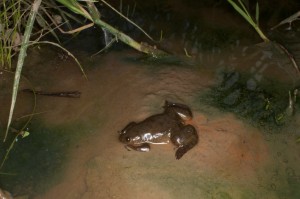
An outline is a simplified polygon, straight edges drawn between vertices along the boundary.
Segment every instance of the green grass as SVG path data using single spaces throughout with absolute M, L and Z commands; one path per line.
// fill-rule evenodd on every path
M 5 1 L 5 0 L 1 2 L 0 7 L 1 10 L 0 15 L 0 68 L 5 68 L 10 69 L 12 65 L 12 58 L 15 54 L 14 50 L 18 48 L 14 45 L 18 45 L 19 43 L 21 28 L 21 20 L 22 16 L 21 9 L 21 5 L 20 0 L 15 0 Z
M 242 1 L 240 0 L 238 0 L 238 4 L 236 3 L 232 0 L 227 0 L 227 2 L 231 4 L 234 9 L 252 26 L 263 40 L 265 41 L 263 42 L 268 42 L 270 41 L 267 37 L 263 32 L 259 26 L 259 5 L 257 2 L 256 4 L 255 19 L 251 16 L 249 12 Z

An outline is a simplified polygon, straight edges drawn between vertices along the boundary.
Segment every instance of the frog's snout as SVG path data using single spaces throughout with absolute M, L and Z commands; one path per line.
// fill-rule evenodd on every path
M 119 141 L 126 144 L 130 143 L 131 140 L 130 137 L 129 137 L 125 135 L 123 135 L 125 134 L 121 132 L 120 136 L 119 137 Z

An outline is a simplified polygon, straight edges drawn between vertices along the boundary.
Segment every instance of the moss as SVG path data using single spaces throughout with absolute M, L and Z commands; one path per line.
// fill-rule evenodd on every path
M 266 79 L 254 88 L 248 85 L 249 75 L 236 72 L 226 72 L 221 75 L 221 81 L 214 86 L 203 95 L 199 97 L 201 101 L 203 101 L 207 104 L 214 106 L 224 111 L 232 112 L 238 116 L 245 119 L 256 126 L 265 127 L 278 127 L 287 124 L 289 121 L 289 116 L 285 112 L 289 102 L 288 97 L 288 92 L 289 90 L 287 85 L 277 84 L 270 79 Z
M 1 171 L 2 172 L 14 174 L 15 175 L 1 175 L 0 182 L 1 187 L 14 193 L 22 194 L 26 194 L 30 193 L 35 194 L 40 193 L 45 191 L 59 179 L 65 168 L 65 164 L 68 160 L 68 147 L 76 140 L 81 137 L 82 133 L 83 125 L 79 124 L 71 124 L 59 126 L 47 127 L 40 121 L 35 121 L 30 125 L 28 126 L 30 134 L 28 137 L 20 138 L 15 144 L 9 155 L 9 157 Z M 7 145 L 1 148 L 0 154 L 2 159 L 6 151 Z M 12 142 L 7 142 L 6 145 L 10 144 Z

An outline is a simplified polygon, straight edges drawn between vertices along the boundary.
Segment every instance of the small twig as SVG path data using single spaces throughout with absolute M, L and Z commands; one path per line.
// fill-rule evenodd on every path
M 24 92 L 28 92 L 33 93 L 37 95 L 53 96 L 57 97 L 61 97 L 76 98 L 80 98 L 81 94 L 81 92 L 77 91 L 70 91 L 54 92 L 39 91 L 35 91 L 31 89 L 25 89 L 21 90 Z
M 275 30 L 274 29 L 279 27 L 280 26 L 288 23 L 289 25 L 289 27 L 291 27 L 291 23 L 296 20 L 300 20 L 300 11 L 297 12 L 289 17 L 283 20 L 278 24 L 271 28 L 271 30 Z
M 117 39 L 115 38 L 111 40 L 104 48 L 90 56 L 93 57 L 97 55 L 111 47 L 113 43 L 117 41 Z
M 300 73 L 300 71 L 298 66 L 295 60 L 293 55 L 281 44 L 276 42 L 273 43 L 277 46 L 285 53 L 292 63 L 297 72 Z
M 83 76 L 87 79 L 88 79 L 84 71 L 82 66 L 76 57 L 69 51 L 67 49 L 56 43 L 48 41 L 40 41 L 36 42 L 30 42 L 29 46 L 30 45 L 39 44 L 44 44 L 42 43 L 49 44 L 50 44 L 60 48 L 61 49 L 74 59 L 74 60 L 78 65 L 80 69 L 83 74 Z
M 22 116 L 15 119 L 17 121 L 24 118 L 28 117 L 32 117 L 33 116 L 42 114 L 50 112 L 48 111 L 44 111 L 42 112 L 38 112 L 25 115 Z

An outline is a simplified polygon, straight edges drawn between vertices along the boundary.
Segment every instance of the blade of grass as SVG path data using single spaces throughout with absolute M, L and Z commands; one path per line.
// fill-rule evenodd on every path
M 92 18 L 88 12 L 75 0 L 55 0 L 57 1 L 65 6 L 73 12 L 77 14 L 79 14 L 92 21 Z
M 227 0 L 240 15 L 249 23 L 253 26 L 254 26 L 253 20 L 250 19 L 252 18 L 248 16 L 235 2 L 231 0 Z
M 24 38 L 21 46 L 17 64 L 14 81 L 12 97 L 10 110 L 5 135 L 3 141 L 4 143 L 6 140 L 7 136 L 12 119 L 13 114 L 16 101 L 17 97 L 18 90 L 21 73 L 26 54 L 27 49 L 29 40 L 32 30 L 36 15 L 38 11 L 39 7 L 41 3 L 41 0 L 35 0 L 32 5 L 32 6 L 28 20 L 24 35 Z
M 255 19 L 256 17 L 256 22 L 258 26 L 259 24 L 259 5 L 257 1 L 256 6 L 256 12 L 255 15 L 256 13 L 255 17 L 256 15 Z
M 86 80 L 87 79 L 88 79 L 84 71 L 82 66 L 76 57 L 69 51 L 60 45 L 54 42 L 46 41 L 39 41 L 37 42 L 31 42 L 30 45 L 39 44 L 50 44 L 55 46 L 58 47 L 64 51 L 75 60 L 75 61 L 78 65 Z
M 259 26 L 257 21 L 257 23 L 256 24 L 253 20 L 251 16 L 248 12 L 244 5 L 241 1 L 242 0 L 238 0 L 241 5 L 241 7 L 236 4 L 233 0 L 227 0 L 238 13 L 253 27 L 259 35 L 264 41 L 265 42 L 270 42 L 270 41 L 262 31 Z M 256 15 L 258 15 L 257 12 Z
M 244 4 L 241 0 L 238 0 L 240 4 L 243 9 L 243 11 L 244 11 L 246 15 L 250 17 L 250 15 L 247 9 Z
M 38 13 L 36 20 L 41 27 L 45 30 L 48 30 L 56 40 L 59 43 L 61 43 L 59 38 L 51 26 L 53 24 L 49 24 L 47 20 L 43 17 L 44 16 Z M 44 9 L 44 13 L 47 13 L 46 9 L 45 11 Z
M 131 20 L 127 17 L 125 16 L 120 12 L 110 5 L 110 4 L 103 0 L 100 0 L 111 9 L 118 14 L 123 18 L 133 25 L 137 28 L 150 39 L 153 41 L 153 38 L 148 34 L 139 26 L 136 24 Z M 127 15 L 128 17 L 128 14 Z
M 136 2 L 135 2 L 132 10 L 131 17 L 133 17 L 135 12 L 136 6 Z

